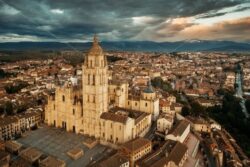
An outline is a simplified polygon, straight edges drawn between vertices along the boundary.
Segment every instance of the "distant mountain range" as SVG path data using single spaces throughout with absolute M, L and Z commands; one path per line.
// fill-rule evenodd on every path
M 160 52 L 169 52 L 192 51 L 214 51 L 237 52 L 250 52 L 250 43 L 237 42 L 229 41 L 216 41 L 194 40 L 189 41 L 169 42 L 163 42 L 141 41 L 130 41 L 108 42 L 101 42 L 101 46 L 106 50 L 132 51 L 139 51 Z M 0 50 L 4 51 L 9 50 L 16 50 L 20 51 L 29 50 L 73 50 L 73 48 L 79 50 L 84 50 L 89 49 L 92 44 L 91 42 L 81 43 L 72 43 L 50 42 L 8 42 L 4 43 L 0 43 Z

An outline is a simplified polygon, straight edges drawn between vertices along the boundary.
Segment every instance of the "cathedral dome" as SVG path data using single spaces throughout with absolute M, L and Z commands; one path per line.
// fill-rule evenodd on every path
M 103 55 L 103 51 L 100 45 L 99 44 L 96 34 L 93 39 L 93 44 L 88 53 L 89 56 L 96 56 Z
M 150 81 L 148 81 L 148 85 L 147 88 L 145 88 L 143 92 L 146 93 L 154 93 L 154 90 L 153 89 Z

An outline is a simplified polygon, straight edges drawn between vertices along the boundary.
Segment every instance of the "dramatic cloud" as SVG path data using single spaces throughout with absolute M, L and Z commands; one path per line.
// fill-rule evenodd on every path
M 124 1 L 110 0 L 105 1 L 99 0 L 76 0 L 72 1 L 66 0 L 7 0 L 0 0 L 0 42 L 11 41 L 21 41 L 25 40 L 38 41 L 88 41 L 95 33 L 99 35 L 102 40 L 153 40 L 155 41 L 182 40 L 190 37 L 184 32 L 188 31 L 190 34 L 197 29 L 206 29 L 206 33 L 211 33 L 210 39 L 222 39 L 222 34 L 218 38 L 213 35 L 218 35 L 212 27 L 218 27 L 220 32 L 224 31 L 225 39 L 240 40 L 248 40 L 245 33 L 248 31 L 240 31 L 244 28 L 244 24 L 239 21 L 246 17 L 246 12 L 249 12 L 250 4 L 245 0 L 166 0 L 158 0 L 154 1 L 150 0 L 128 0 Z M 230 24 L 230 26 L 222 28 L 220 26 L 230 22 L 232 18 L 218 21 L 209 28 L 201 22 L 211 18 L 217 18 L 221 16 L 225 16 L 229 13 L 236 13 L 238 18 L 233 21 L 237 24 Z M 236 36 L 237 31 L 242 32 Z M 242 14 L 242 19 L 238 16 Z M 200 37 L 207 37 L 204 35 Z

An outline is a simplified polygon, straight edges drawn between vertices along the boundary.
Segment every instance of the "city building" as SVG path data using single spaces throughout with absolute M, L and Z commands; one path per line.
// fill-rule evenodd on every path
M 37 126 L 41 121 L 41 112 L 37 111 L 28 111 L 24 113 L 18 114 L 15 116 L 9 116 L 1 118 L 0 119 L 0 139 L 3 140 L 7 140 L 12 139 L 16 137 L 21 135 L 25 131 Z
M 120 150 L 125 156 L 129 157 L 130 162 L 130 166 L 132 166 L 133 167 L 135 162 L 142 158 L 148 154 L 152 151 L 152 142 L 150 140 L 143 138 L 137 138 L 133 140 L 126 143 L 121 146 Z

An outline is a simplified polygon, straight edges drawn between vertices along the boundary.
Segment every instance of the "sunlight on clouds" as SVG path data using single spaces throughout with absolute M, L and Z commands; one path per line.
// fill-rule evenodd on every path
M 63 10 L 59 9 L 51 9 L 50 11 L 55 14 L 63 14 L 65 12 Z
M 47 31 L 49 31 L 53 29 L 52 27 L 48 25 L 43 25 L 45 26 L 40 26 L 36 27 L 40 30 Z
M 8 5 L 3 5 L 0 9 L 0 13 L 8 14 L 9 15 L 15 15 L 21 12 L 12 7 Z
M 27 41 L 41 41 L 41 39 L 35 36 L 27 35 L 22 35 L 11 33 L 6 34 L 0 35 L 0 41 L 5 42 L 12 42 Z
M 212 17 L 206 18 L 198 18 L 202 16 L 203 15 L 197 15 L 196 18 L 195 22 L 200 24 L 211 25 L 215 23 L 217 23 L 223 21 L 229 20 L 233 18 L 234 19 L 239 19 L 241 18 L 250 16 L 250 3 L 244 3 L 246 4 L 239 5 L 232 7 L 225 8 L 220 10 L 214 13 L 225 13 L 224 15 Z M 241 8 L 245 8 L 245 10 L 243 10 L 237 11 Z M 207 15 L 209 15 L 209 13 L 204 14 Z
M 141 16 L 137 17 L 132 17 L 133 23 L 135 25 L 142 25 L 149 24 L 153 22 L 158 20 L 159 19 L 149 16 Z

